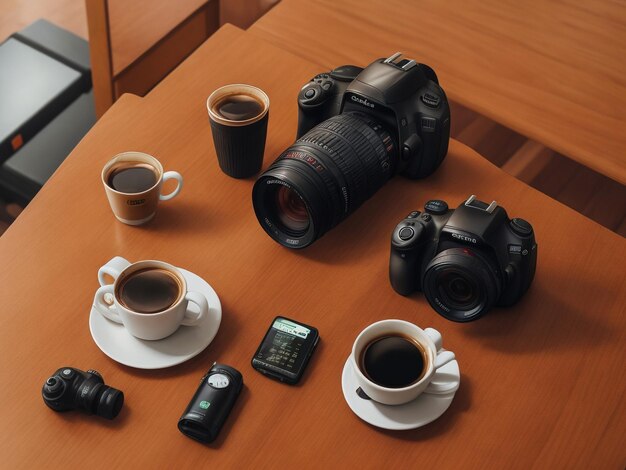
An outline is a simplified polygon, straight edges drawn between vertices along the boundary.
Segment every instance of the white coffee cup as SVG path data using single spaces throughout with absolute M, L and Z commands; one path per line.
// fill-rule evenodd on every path
M 397 405 L 407 403 L 413 400 L 423 393 L 436 394 L 444 394 L 456 390 L 458 382 L 440 384 L 431 382 L 438 369 L 456 358 L 453 352 L 442 349 L 442 335 L 436 330 L 428 327 L 424 330 L 413 324 L 402 320 L 390 319 L 380 321 L 372 324 L 367 327 L 359 334 L 354 342 L 350 359 L 358 385 L 371 399 L 380 403 L 390 405 Z M 407 337 L 418 343 L 426 354 L 425 369 L 419 380 L 405 387 L 399 388 L 391 388 L 382 386 L 369 379 L 363 371 L 360 363 L 360 359 L 365 347 L 377 338 L 395 335 Z
M 116 323 L 123 324 L 130 334 L 138 338 L 148 340 L 158 340 L 173 334 L 181 325 L 190 326 L 198 325 L 202 319 L 208 315 L 209 307 L 205 296 L 200 292 L 187 291 L 186 280 L 180 271 L 172 265 L 161 261 L 149 260 L 132 263 L 121 257 L 115 257 L 99 269 L 98 277 L 101 287 L 97 290 L 94 300 L 94 308 L 106 318 Z M 129 276 L 138 271 L 147 269 L 158 269 L 167 271 L 176 278 L 180 292 L 176 301 L 167 309 L 154 313 L 139 313 L 123 305 L 117 295 L 119 284 Z M 195 312 L 188 309 L 189 302 L 195 303 L 200 311 Z M 113 284 L 107 284 L 105 275 L 111 276 L 114 280 Z

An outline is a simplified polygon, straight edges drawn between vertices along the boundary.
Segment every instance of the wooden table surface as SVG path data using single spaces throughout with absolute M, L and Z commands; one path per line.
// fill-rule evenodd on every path
M 251 205 L 252 180 L 233 180 L 219 171 L 210 135 L 204 100 L 212 90 L 225 83 L 244 82 L 262 87 L 272 100 L 265 167 L 292 141 L 296 130 L 296 95 L 301 84 L 319 67 L 226 25 L 145 98 L 124 95 L 94 127 L 0 241 L 0 381 L 0 452 L 3 468 L 214 468 L 406 468 L 418 466 L 428 468 L 623 468 L 626 463 L 623 437 L 626 433 L 624 346 L 626 291 L 625 240 L 501 171 L 455 140 L 441 168 L 424 182 L 396 178 L 349 218 L 304 252 L 289 251 L 272 241 L 258 225 Z M 435 313 L 420 294 L 405 298 L 394 293 L 387 279 L 390 233 L 399 219 L 431 198 L 443 198 L 454 206 L 473 193 L 488 201 L 496 199 L 513 215 L 529 219 L 536 229 L 540 256 L 534 285 L 517 307 L 494 311 L 472 324 L 453 324 Z M 100 266 L 116 254 L 134 260 L 158 258 L 201 275 L 216 289 L 223 306 L 223 321 L 214 342 L 197 357 L 173 368 L 150 371 L 121 366 L 100 351 L 90 336 L 88 319 Z M 420 429 L 402 432 L 384 431 L 368 425 L 352 413 L 341 394 L 341 372 L 355 336 L 367 325 L 383 318 L 399 318 L 442 331 L 445 346 L 458 354 L 462 383 L 451 406 L 440 419 Z M 100 169 L 111 156 L 124 150 L 141 150 L 159 157 L 165 168 L 180 171 L 186 180 L 180 197 L 162 205 L 152 224 L 138 228 L 119 224 L 110 212 L 100 180 Z M 291 387 L 269 380 L 252 369 L 249 362 L 271 319 L 280 313 L 319 327 L 322 340 L 300 386 Z M 176 423 L 213 360 L 231 365 L 243 372 L 245 387 L 217 442 L 205 447 L 179 433 Z M 127 400 L 119 417 L 111 422 L 75 412 L 55 413 L 42 403 L 41 385 L 53 371 L 67 365 L 101 371 L 107 383 L 124 391 Z
M 321 72 L 345 63 L 367 65 L 375 58 L 401 51 L 410 57 L 434 67 L 449 98 L 626 185 L 626 29 L 626 3 L 608 0 L 548 2 L 539 0 L 515 1 L 486 0 L 481 2 L 425 0 L 414 1 L 400 0 L 284 0 L 253 25 L 249 31 L 299 56 L 320 64 Z

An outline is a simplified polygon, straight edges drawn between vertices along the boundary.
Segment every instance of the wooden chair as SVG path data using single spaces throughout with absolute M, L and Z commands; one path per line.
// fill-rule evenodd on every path
M 178 0 L 174 2 L 166 0 L 136 0 L 129 2 L 122 0 L 86 0 L 92 74 L 96 113 L 99 118 L 123 93 L 128 92 L 143 96 L 219 28 L 219 0 Z

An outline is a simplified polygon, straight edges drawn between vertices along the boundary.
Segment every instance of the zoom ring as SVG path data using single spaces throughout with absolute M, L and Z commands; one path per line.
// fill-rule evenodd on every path
M 354 152 L 354 157 L 360 161 L 366 173 L 366 199 L 375 193 L 390 177 L 389 171 L 384 171 L 379 162 L 389 158 L 381 139 L 371 127 L 374 123 L 367 123 L 361 118 L 366 116 L 351 114 L 342 114 L 329 119 L 320 124 L 318 128 L 325 129 L 341 135 L 350 142 Z
M 362 164 L 354 153 L 352 144 L 341 136 L 324 129 L 314 128 L 299 140 L 300 143 L 305 143 L 310 146 L 319 148 L 330 157 L 328 165 L 332 164 L 336 165 L 338 169 L 343 176 L 346 184 L 344 190 L 340 189 L 341 192 L 345 191 L 348 200 L 347 209 L 347 213 L 351 212 L 359 206 L 366 198 L 366 174 Z

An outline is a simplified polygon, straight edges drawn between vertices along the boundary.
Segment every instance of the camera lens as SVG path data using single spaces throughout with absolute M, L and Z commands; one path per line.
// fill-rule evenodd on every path
M 427 266 L 424 276 L 424 292 L 431 306 L 440 314 L 448 319 L 459 322 L 465 322 L 474 320 L 478 318 L 491 308 L 500 294 L 501 284 L 495 263 L 491 262 L 487 257 L 476 251 L 465 248 L 453 248 L 440 252 Z
M 103 390 L 99 397 L 95 414 L 108 419 L 113 419 L 118 415 L 123 405 L 124 399 L 123 392 L 114 388 L 106 386 L 103 386 Z
M 476 283 L 466 277 L 465 273 L 452 270 L 444 270 L 439 277 L 439 292 L 448 299 L 450 304 L 455 304 L 461 307 L 475 305 L 478 300 L 478 295 L 479 291 Z
M 81 383 L 77 390 L 76 403 L 76 408 L 85 410 L 86 411 L 108 419 L 112 419 L 117 416 L 121 409 L 123 404 L 124 398 L 123 392 L 112 387 L 105 385 L 100 377 L 92 376 Z
M 369 116 L 359 113 L 346 113 L 331 118 L 317 125 L 284 152 L 256 182 L 253 191 L 253 204 L 258 220 L 267 233 L 284 246 L 302 248 L 309 245 L 348 216 L 387 182 L 394 173 L 396 158 L 396 146 L 389 132 L 379 123 Z
M 304 202 L 295 190 L 283 186 L 279 186 L 276 192 L 276 201 L 275 203 L 276 215 L 281 224 L 284 228 L 284 230 L 296 233 L 304 233 L 309 226 L 310 220 L 308 211 Z

